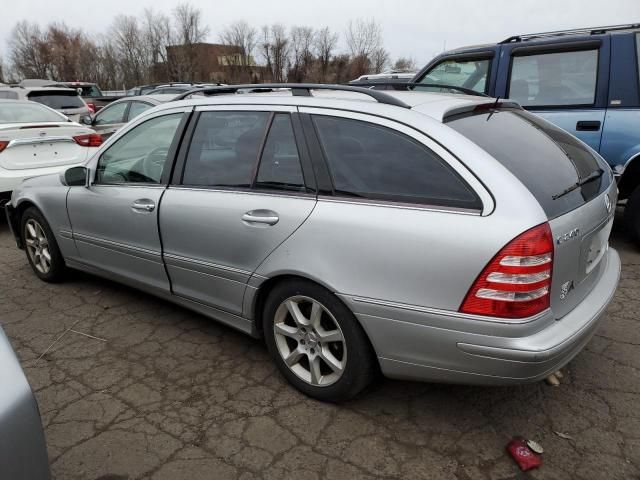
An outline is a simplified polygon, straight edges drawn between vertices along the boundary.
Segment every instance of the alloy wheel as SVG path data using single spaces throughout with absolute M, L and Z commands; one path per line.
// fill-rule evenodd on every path
M 38 221 L 32 218 L 25 223 L 25 242 L 28 254 L 33 264 L 38 271 L 43 274 L 48 274 L 51 269 L 51 263 L 52 259 L 49 247 L 49 243 L 43 228 Z
M 347 348 L 343 333 L 336 319 L 326 307 L 319 302 L 311 298 L 303 296 L 293 296 L 283 301 L 276 310 L 273 326 L 276 346 L 280 355 L 289 369 L 302 380 L 311 385 L 315 386 L 324 387 L 332 384 L 339 380 L 345 370 L 347 359 Z

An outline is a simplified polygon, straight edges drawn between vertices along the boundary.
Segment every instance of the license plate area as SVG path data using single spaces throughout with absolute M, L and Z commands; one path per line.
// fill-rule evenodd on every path
M 581 280 L 585 278 L 597 267 L 604 256 L 608 248 L 608 241 L 613 225 L 613 215 L 609 219 L 602 223 L 588 234 L 582 239 L 580 263 L 580 268 Z

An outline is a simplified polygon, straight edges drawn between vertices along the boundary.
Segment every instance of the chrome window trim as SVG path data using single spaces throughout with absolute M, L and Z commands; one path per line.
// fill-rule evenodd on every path
M 467 209 L 456 207 L 451 207 L 412 203 L 405 203 L 389 200 L 390 201 L 361 198 L 338 197 L 321 195 L 317 198 L 319 202 L 341 203 L 346 204 L 362 205 L 394 208 L 408 210 L 414 210 L 444 213 L 449 213 L 476 216 L 481 216 L 481 210 Z
M 178 185 L 172 184 L 166 187 L 171 190 L 176 189 L 176 190 L 201 191 L 234 194 L 241 194 L 267 196 L 294 198 L 306 200 L 316 200 L 316 193 L 312 192 L 308 193 L 283 191 L 267 191 L 252 189 L 249 187 L 233 187 L 225 188 L 200 186 Z
M 435 153 L 439 157 L 447 163 L 449 167 L 461 177 L 479 198 L 483 206 L 481 216 L 489 215 L 495 208 L 493 197 L 479 179 L 456 157 L 428 134 L 413 127 L 395 120 L 370 114 L 339 110 L 329 108 L 307 107 L 301 107 L 297 109 L 302 113 L 336 117 L 367 122 L 394 130 L 411 138 Z M 407 205 L 405 202 L 390 201 L 391 204 Z M 438 206 L 439 209 L 447 210 L 452 207 Z M 419 207 L 421 204 L 410 204 Z M 381 201 L 372 200 L 377 204 Z

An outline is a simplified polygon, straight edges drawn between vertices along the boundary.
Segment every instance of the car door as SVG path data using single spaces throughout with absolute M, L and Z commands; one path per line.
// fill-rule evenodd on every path
M 95 116 L 92 123 L 92 127 L 98 133 L 102 135 L 103 139 L 107 139 L 119 130 L 126 122 L 126 115 L 131 101 L 124 101 L 122 102 L 114 103 L 100 110 Z
M 609 37 L 603 37 L 531 45 L 513 44 L 504 45 L 500 71 L 501 83 L 497 91 L 498 95 L 518 102 L 524 107 L 581 139 L 595 150 L 599 152 L 606 110 L 609 73 Z
M 200 107 L 197 113 L 189 146 L 181 150 L 182 167 L 176 167 L 176 176 L 163 198 L 159 221 L 162 234 L 164 258 L 174 294 L 239 315 L 243 313 L 243 299 L 247 282 L 261 262 L 302 224 L 314 208 L 316 201 L 313 175 L 305 148 L 301 142 L 294 107 L 217 107 Z
M 74 238 L 81 262 L 117 276 L 120 280 L 144 287 L 150 287 L 169 292 L 169 284 L 161 257 L 161 243 L 158 228 L 158 210 L 179 137 L 185 113 L 184 109 L 172 109 L 144 119 L 113 142 L 92 161 L 91 169 L 95 174 L 90 186 L 71 188 L 67 198 L 67 208 Z

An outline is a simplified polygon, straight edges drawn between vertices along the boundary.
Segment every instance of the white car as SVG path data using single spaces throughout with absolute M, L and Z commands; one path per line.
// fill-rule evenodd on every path
M 42 104 L 26 101 L 0 100 L 0 201 L 10 198 L 10 192 L 26 178 L 58 172 L 70 166 L 84 163 L 102 143 L 102 137 L 92 129 L 69 120 L 66 116 Z

